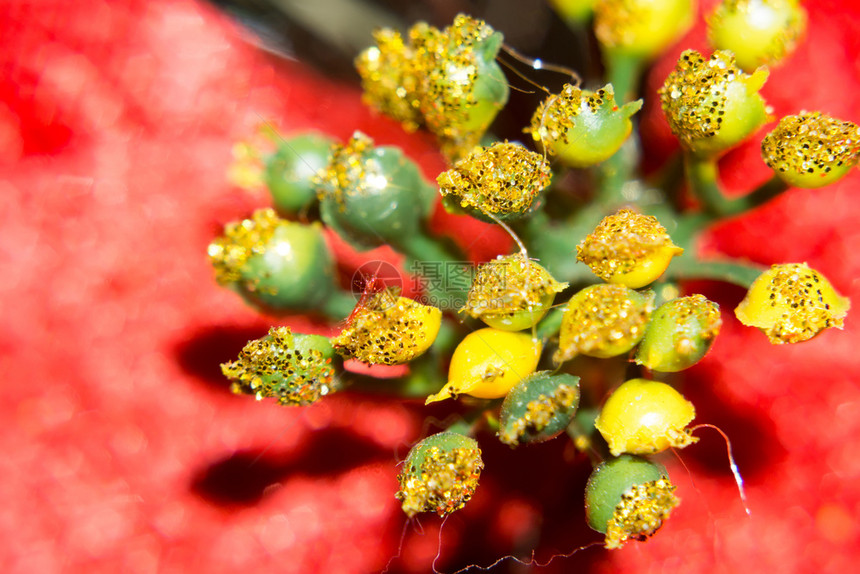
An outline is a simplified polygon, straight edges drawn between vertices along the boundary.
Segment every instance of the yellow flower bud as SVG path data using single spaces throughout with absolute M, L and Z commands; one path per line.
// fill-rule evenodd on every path
M 760 328 L 773 344 L 796 343 L 810 339 L 826 328 L 842 328 L 844 318 L 850 307 L 850 300 L 838 294 L 826 278 L 805 263 L 774 265 L 755 280 L 743 300 L 735 310 L 735 314 L 742 324 Z
M 591 234 L 583 240 L 577 248 L 577 259 L 588 265 L 594 273 L 607 282 L 619 284 L 635 289 L 646 286 L 663 274 L 673 257 L 683 253 L 683 249 L 674 245 L 664 227 L 652 216 L 647 216 L 626 209 L 604 218 Z
M 621 285 L 600 284 L 586 287 L 574 295 L 568 303 L 559 332 L 559 348 L 554 357 L 554 361 L 558 363 L 568 360 L 580 354 L 593 357 L 606 358 L 616 356 L 630 351 L 644 336 L 649 317 L 653 309 L 654 294 L 652 292 L 640 293 Z
M 817 188 L 836 182 L 848 173 L 860 159 L 860 127 L 851 122 L 841 120 L 816 112 L 783 117 L 775 129 L 762 140 L 762 157 L 769 167 L 788 185 L 805 188 Z
M 739 67 L 749 72 L 761 65 L 772 65 L 778 63 L 792 53 L 805 31 L 807 21 L 806 12 L 800 5 L 798 0 L 723 0 L 707 20 L 709 41 L 715 48 L 734 52 Z
M 555 294 L 564 290 L 568 284 L 555 281 L 548 271 L 536 262 L 524 258 L 520 253 L 504 257 L 500 257 L 479 266 L 475 274 L 465 306 L 460 310 L 474 317 L 480 319 L 488 325 L 499 329 L 515 331 L 530 328 L 546 315 L 553 302 Z
M 664 383 L 642 379 L 632 379 L 619 386 L 605 403 L 595 422 L 595 426 L 607 442 L 614 457 L 623 453 L 638 454 L 648 454 L 660 452 L 670 447 L 682 448 L 697 441 L 685 428 L 695 417 L 695 407 L 672 387 Z
M 420 304 L 411 299 L 399 296 L 390 288 L 370 296 L 366 302 L 360 302 L 347 321 L 347 325 L 339 335 L 331 340 L 337 352 L 346 358 L 354 358 L 369 364 L 381 364 L 392 365 L 405 363 L 424 353 L 434 342 L 441 325 L 441 312 L 438 308 Z
M 499 398 L 505 396 L 511 388 L 524 378 L 535 371 L 542 351 L 542 342 L 526 333 L 506 331 L 493 328 L 485 328 L 473 332 L 466 336 L 454 351 L 449 369 L 448 382 L 441 391 L 427 398 L 427 404 L 455 397 L 460 394 L 467 394 L 480 398 Z
M 479 215 L 484 212 L 493 214 L 502 219 L 512 219 L 527 214 L 540 193 L 550 184 L 551 170 L 548 161 L 540 154 L 529 151 L 519 143 L 498 142 L 489 147 L 480 148 L 437 177 L 437 182 L 443 197 L 455 197 L 461 207 L 472 211 Z
M 694 0 L 597 0 L 595 7 L 595 32 L 600 43 L 609 50 L 649 60 L 655 58 L 676 41 L 691 27 L 696 10 Z

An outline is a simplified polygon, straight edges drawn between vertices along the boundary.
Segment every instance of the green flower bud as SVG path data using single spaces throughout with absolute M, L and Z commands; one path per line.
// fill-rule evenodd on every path
M 850 307 L 850 300 L 840 295 L 825 277 L 804 263 L 774 265 L 755 280 L 743 300 L 735 310 L 735 314 L 743 325 L 758 327 L 765 333 L 772 344 L 797 343 L 811 339 L 823 330 L 831 327 L 842 329 L 844 318 Z
M 530 328 L 544 317 L 552 305 L 555 295 L 567 288 L 567 283 L 558 283 L 545 268 L 517 253 L 482 264 L 477 269 L 465 305 L 460 311 L 480 319 L 489 326 L 504 330 L 517 331 Z
M 265 166 L 265 182 L 272 196 L 275 209 L 282 215 L 291 216 L 308 209 L 316 200 L 316 188 L 313 182 L 315 174 L 328 164 L 332 139 L 323 136 L 309 133 L 296 136 L 279 142 L 277 151 L 267 158 Z
M 767 164 L 783 181 L 792 186 L 807 188 L 816 188 L 834 183 L 846 175 L 857 163 L 860 158 L 860 127 L 851 122 L 841 120 L 816 112 L 804 112 L 799 115 L 785 116 L 779 123 L 762 141 L 762 157 Z
M 587 23 L 593 14 L 596 0 L 550 0 L 550 3 L 558 14 L 567 22 L 582 25 Z
M 565 83 L 560 94 L 552 95 L 539 105 L 531 120 L 531 129 L 526 129 L 548 154 L 557 156 L 567 165 L 579 168 L 589 167 L 606 160 L 618 150 L 633 130 L 630 117 L 642 107 L 642 99 L 618 107 L 615 100 L 614 90 L 611 84 L 595 92 L 586 91 Z
M 605 281 L 620 284 L 632 288 L 639 288 L 648 285 L 657 279 L 667 268 L 673 257 L 683 253 L 683 249 L 674 245 L 665 229 L 655 217 L 639 214 L 631 210 L 624 209 L 603 219 L 594 230 L 577 247 L 577 259 L 588 265 L 596 275 Z
M 586 287 L 571 298 L 565 311 L 559 333 L 559 348 L 554 357 L 554 361 L 559 364 L 580 354 L 593 357 L 606 358 L 626 353 L 632 349 L 644 336 L 646 324 L 653 309 L 654 293 L 639 293 L 622 285 L 600 284 Z
M 368 364 L 379 364 L 394 365 L 408 362 L 424 353 L 434 342 L 441 325 L 441 311 L 435 307 L 423 305 L 411 299 L 398 296 L 397 292 L 391 289 L 387 289 L 372 295 L 365 301 L 361 301 L 347 320 L 347 325 L 339 335 L 331 340 L 337 352 L 346 358 L 355 358 Z
M 707 19 L 708 38 L 712 46 L 720 50 L 727 50 L 734 53 L 737 65 L 749 73 L 761 65 L 773 65 L 779 63 L 792 53 L 805 32 L 807 21 L 806 12 L 797 0 L 723 0 Z
M 403 471 L 398 477 L 400 488 L 395 497 L 402 502 L 402 510 L 410 517 L 421 512 L 435 512 L 440 516 L 444 516 L 462 508 L 475 492 L 484 465 L 478 443 L 473 439 L 457 433 L 446 431 L 426 438 L 414 446 L 410 451 L 403 465 Z
M 562 432 L 570 423 L 578 408 L 580 396 L 578 377 L 563 373 L 552 376 L 550 371 L 541 371 L 526 377 L 511 389 L 506 396 L 500 412 L 500 428 L 498 435 L 500 441 L 513 447 L 526 443 L 544 442 L 553 438 Z
M 266 336 L 249 342 L 241 351 L 237 360 L 220 365 L 223 373 L 232 383 L 231 389 L 233 393 L 254 395 L 258 400 L 275 397 L 280 405 L 303 406 L 313 403 L 321 398 L 338 390 L 335 365 L 340 363 L 329 340 L 323 336 L 292 333 L 288 327 L 272 327 Z
M 599 532 L 606 534 L 604 544 L 607 549 L 620 548 L 629 539 L 643 540 L 652 535 L 661 527 L 679 501 L 673 493 L 675 487 L 669 480 L 663 467 L 639 457 L 630 455 L 623 455 L 600 464 L 591 475 L 586 486 L 585 499 L 586 516 L 589 526 Z
M 323 236 L 320 224 L 307 225 L 280 219 L 271 208 L 255 211 L 252 218 L 226 225 L 223 234 L 209 245 L 208 254 L 219 283 L 233 288 L 251 303 L 271 312 L 305 311 L 319 308 L 336 289 L 334 261 Z
M 440 139 L 443 153 L 452 161 L 462 158 L 478 144 L 497 114 L 507 102 L 509 90 L 505 76 L 495 59 L 503 42 L 503 36 L 482 21 L 461 14 L 456 17 L 453 25 L 441 31 L 424 23 L 416 24 L 410 31 L 410 40 L 414 51 L 413 70 L 419 81 L 419 104 L 426 126 Z
M 356 59 L 355 64 L 362 81 L 363 101 L 388 116 L 402 123 L 406 131 L 415 131 L 424 121 L 420 109 L 419 77 L 415 73 L 414 52 L 411 46 L 405 45 L 400 32 L 385 28 L 373 32 L 377 45 L 362 52 Z
M 706 157 L 718 155 L 744 140 L 770 119 L 765 102 L 758 92 L 764 84 L 769 74 L 766 68 L 759 68 L 751 75 L 744 74 L 735 64 L 733 55 L 729 52 L 717 51 L 707 60 L 695 50 L 687 50 L 681 56 L 674 71 L 669 75 L 659 91 L 663 111 L 673 132 L 679 139 L 683 147 L 698 155 Z
M 705 356 L 719 332 L 722 323 L 718 305 L 701 295 L 698 294 L 674 299 L 663 304 L 654 312 L 646 329 L 645 335 L 637 351 L 635 362 L 657 372 L 675 372 L 683 370 L 695 364 Z
M 599 41 L 606 50 L 647 60 L 653 60 L 679 39 L 691 26 L 696 13 L 694 0 L 597 0 L 595 6 L 595 32 Z
M 540 193 L 550 184 L 551 172 L 549 164 L 542 155 L 530 151 L 518 143 L 498 142 L 489 147 L 476 150 L 466 158 L 458 162 L 455 167 L 440 174 L 436 179 L 443 197 L 456 197 L 461 207 L 479 217 L 483 213 L 491 213 L 503 220 L 517 219 L 529 213 L 537 203 Z
M 357 131 L 346 144 L 333 146 L 329 165 L 316 176 L 322 220 L 358 249 L 367 249 L 388 244 L 397 247 L 403 237 L 420 229 L 432 210 L 435 192 L 423 178 L 417 166 L 405 157 L 399 148 L 387 146 L 374 147 L 372 139 Z

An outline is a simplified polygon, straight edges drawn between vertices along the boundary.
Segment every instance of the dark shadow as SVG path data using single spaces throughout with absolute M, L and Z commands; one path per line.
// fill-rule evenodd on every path
M 220 364 L 236 359 L 244 346 L 251 340 L 264 336 L 269 328 L 262 323 L 258 325 L 238 325 L 209 327 L 175 345 L 174 354 L 182 370 L 211 389 L 229 392 L 230 383 L 221 372 Z
M 741 406 L 730 404 L 713 393 L 709 378 L 692 374 L 685 374 L 684 396 L 696 406 L 696 417 L 692 425 L 707 423 L 718 427 L 730 438 L 734 459 L 743 477 L 747 480 L 765 476 L 773 466 L 786 455 L 785 450 L 776 437 L 772 421 L 762 415 L 760 410 L 743 411 Z M 712 429 L 702 428 L 693 433 L 701 439 L 698 443 L 680 452 L 686 463 L 713 474 L 731 476 L 724 440 Z
M 210 464 L 198 472 L 191 484 L 192 491 L 214 505 L 227 507 L 254 505 L 264 496 L 266 489 L 288 480 L 293 476 L 305 476 L 330 478 L 373 461 L 386 460 L 390 457 L 390 452 L 343 430 L 329 429 L 315 432 L 303 445 L 299 452 L 279 452 L 273 449 L 266 450 L 262 449 L 238 451 Z

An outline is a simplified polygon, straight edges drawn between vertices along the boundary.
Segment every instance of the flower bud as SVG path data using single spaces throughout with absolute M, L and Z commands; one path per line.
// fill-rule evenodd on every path
M 395 497 L 402 502 L 402 508 L 409 518 L 420 512 L 435 512 L 440 516 L 444 516 L 462 508 L 475 492 L 484 465 L 478 443 L 473 439 L 454 432 L 447 431 L 425 438 L 412 448 L 403 464 L 403 471 L 398 477 L 400 488 Z
M 673 132 L 679 139 L 683 147 L 698 155 L 706 157 L 718 155 L 744 140 L 770 119 L 765 102 L 758 92 L 764 84 L 770 72 L 765 68 L 759 68 L 751 75 L 744 74 L 735 64 L 731 52 L 717 51 L 707 60 L 695 50 L 686 50 L 681 56 L 674 71 L 668 76 L 659 91 L 663 111 Z
M 705 356 L 719 332 L 722 322 L 718 305 L 700 294 L 673 299 L 663 304 L 654 312 L 646 329 L 645 335 L 637 350 L 635 362 L 657 372 L 674 372 L 683 370 L 695 364 Z
M 504 37 L 482 21 L 461 14 L 456 17 L 453 25 L 441 31 L 423 23 L 413 26 L 410 32 L 410 41 L 414 51 L 413 70 L 419 82 L 418 90 L 420 111 L 427 126 L 440 140 L 443 153 L 452 161 L 462 158 L 475 147 L 508 99 L 509 89 L 505 76 L 495 59 Z
M 467 394 L 480 398 L 499 398 L 505 396 L 511 388 L 536 370 L 542 349 L 542 342 L 526 333 L 506 331 L 492 328 L 484 328 L 471 333 L 462 340 L 455 350 L 451 359 L 447 384 L 437 393 L 427 398 L 426 404 L 456 397 L 460 394 Z
M 435 192 L 423 178 L 417 166 L 405 157 L 399 148 L 387 146 L 375 147 L 372 139 L 357 131 L 346 145 L 333 145 L 329 165 L 316 176 L 322 220 L 358 249 L 367 249 L 387 244 L 397 247 L 404 236 L 420 229 L 432 210 Z
M 327 337 L 294 333 L 287 327 L 271 327 L 268 335 L 245 344 L 237 360 L 220 365 L 223 373 L 232 383 L 231 389 L 233 393 L 254 395 L 258 400 L 275 397 L 280 405 L 304 406 L 315 402 L 321 398 L 338 390 L 335 368 L 332 363 L 333 358 L 337 359 Z
M 528 150 L 519 143 L 498 142 L 487 148 L 480 148 L 437 177 L 437 182 L 443 197 L 453 196 L 458 200 L 461 207 L 478 216 L 484 213 L 491 213 L 503 220 L 516 219 L 529 213 L 541 193 L 550 184 L 551 172 L 549 164 L 543 156 Z
M 550 3 L 558 14 L 566 21 L 570 23 L 581 25 L 587 24 L 593 14 L 596 0 L 550 0 Z
M 708 38 L 712 46 L 720 50 L 726 50 L 734 53 L 738 66 L 749 73 L 761 65 L 771 65 L 778 64 L 793 52 L 806 30 L 807 18 L 806 12 L 797 0 L 723 0 L 707 19 Z
M 655 217 L 639 214 L 631 210 L 624 209 L 603 219 L 593 232 L 582 241 L 577 248 L 577 259 L 588 265 L 596 275 L 607 282 L 621 284 L 634 289 L 646 286 L 663 274 L 673 257 L 683 253 L 683 249 L 674 245 L 665 229 Z
M 593 357 L 606 358 L 626 353 L 632 349 L 644 336 L 646 326 L 653 307 L 654 294 L 650 292 L 643 294 L 621 285 L 601 284 L 586 287 L 573 296 L 569 301 L 562 320 L 559 335 L 559 348 L 553 357 L 556 364 L 570 359 L 580 354 Z
M 669 480 L 663 467 L 639 457 L 626 455 L 602 462 L 592 473 L 586 486 L 585 497 L 586 518 L 590 527 L 606 535 L 604 544 L 607 549 L 621 548 L 628 539 L 643 540 L 655 533 L 662 525 L 679 501 L 673 493 L 675 487 Z
M 518 253 L 484 263 L 477 268 L 465 305 L 461 311 L 481 320 L 489 326 L 504 330 L 517 331 L 530 328 L 544 317 L 552 305 L 556 293 L 563 291 L 568 283 L 558 283 L 545 268 Z
M 313 182 L 315 174 L 328 164 L 332 139 L 320 135 L 308 133 L 296 136 L 280 141 L 276 152 L 267 158 L 265 166 L 265 182 L 272 196 L 275 209 L 282 215 L 291 216 L 309 208 L 316 200 L 316 188 Z
M 590 167 L 611 157 L 621 146 L 631 133 L 632 127 L 630 117 L 642 107 L 642 99 L 618 107 L 615 100 L 614 89 L 610 83 L 595 92 L 582 90 L 570 84 L 565 84 L 560 94 L 550 96 L 539 105 L 531 120 L 531 128 L 526 130 L 549 154 L 557 156 L 568 166 L 580 168 Z
M 843 320 L 850 307 L 850 300 L 839 295 L 826 278 L 805 263 L 774 265 L 755 280 L 743 300 L 735 310 L 735 315 L 745 325 L 759 328 L 765 333 L 772 344 L 797 343 L 810 339 L 826 328 L 834 327 L 842 330 Z
M 370 295 L 365 302 L 361 300 L 347 321 L 347 325 L 338 336 L 332 339 L 333 347 L 345 358 L 355 358 L 367 364 L 377 364 L 394 365 L 408 362 L 424 353 L 434 342 L 441 326 L 441 312 L 438 308 L 421 304 L 409 298 L 401 297 L 392 289 L 385 289 L 380 292 Z
M 670 447 L 682 448 L 697 441 L 685 428 L 695 417 L 695 407 L 672 387 L 664 383 L 642 379 L 630 379 L 615 390 L 603 406 L 595 422 L 595 426 L 607 442 L 614 457 L 623 453 L 638 454 L 648 454 L 660 452 Z
M 276 312 L 316 309 L 336 290 L 334 263 L 322 233 L 322 227 L 317 224 L 307 225 L 280 219 L 271 208 L 255 211 L 252 218 L 226 225 L 223 234 L 209 245 L 208 254 L 219 283 L 233 287 L 249 302 L 266 310 Z
M 520 444 L 542 442 L 552 439 L 566 428 L 576 413 L 580 400 L 579 378 L 565 373 L 554 375 L 549 371 L 540 371 L 527 377 L 514 386 L 506 396 L 500 412 L 500 429 L 498 433 L 500 441 L 513 447 Z
M 406 45 L 400 33 L 391 29 L 385 28 L 374 31 L 373 36 L 378 44 L 363 51 L 356 59 L 355 64 L 362 81 L 363 101 L 388 116 L 400 122 L 407 131 L 414 131 L 424 122 L 420 109 L 419 79 L 415 72 L 414 51 L 410 45 Z
M 762 140 L 762 157 L 769 167 L 788 185 L 805 188 L 817 188 L 836 182 L 848 173 L 857 163 L 860 156 L 860 127 L 851 122 L 841 120 L 816 112 L 783 117 L 775 129 Z
M 595 32 L 600 43 L 606 50 L 647 60 L 653 60 L 679 39 L 691 26 L 696 12 L 694 0 L 597 0 L 595 6 Z

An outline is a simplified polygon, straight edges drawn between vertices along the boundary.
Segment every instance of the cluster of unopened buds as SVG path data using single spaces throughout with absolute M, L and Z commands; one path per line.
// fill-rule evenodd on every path
M 265 184 L 274 205 L 228 226 L 208 248 L 218 281 L 271 315 L 316 312 L 341 324 L 340 333 L 330 338 L 277 327 L 245 347 L 237 359 L 221 366 L 234 391 L 299 407 L 351 386 L 373 385 L 373 370 L 355 374 L 345 359 L 373 365 L 411 365 L 408 374 L 375 382 L 406 400 L 463 400 L 473 410 L 451 427 L 417 442 L 402 464 L 396 496 L 408 517 L 425 511 L 446 515 L 464 507 L 477 488 L 483 465 L 479 443 L 488 431 L 513 448 L 566 435 L 595 467 L 584 494 L 588 525 L 604 534 L 607 549 L 652 536 L 679 502 L 665 469 L 647 456 L 695 444 L 694 409 L 665 374 L 686 370 L 707 355 L 724 321 L 718 305 L 699 294 L 681 295 L 679 284 L 690 279 L 721 280 L 749 289 L 734 314 L 741 323 L 761 329 L 772 343 L 800 343 L 831 327 L 841 328 L 850 303 L 819 273 L 802 262 L 775 264 L 767 270 L 744 261 L 699 259 L 693 251 L 697 233 L 717 220 L 759 206 L 791 187 L 820 187 L 841 179 L 859 161 L 860 128 L 816 110 L 782 118 L 762 142 L 762 157 L 774 179 L 738 198 L 726 197 L 717 180 L 717 159 L 774 119 L 759 91 L 768 78 L 768 66 L 778 66 L 804 37 L 807 16 L 797 0 L 724 0 L 707 21 L 712 55 L 686 50 L 658 92 L 662 109 L 680 144 L 688 190 L 697 207 L 684 209 L 671 199 L 679 190 L 644 182 L 638 173 L 636 114 L 644 102 L 634 97 L 642 70 L 687 31 L 695 16 L 694 0 L 554 0 L 559 13 L 577 27 L 591 22 L 602 53 L 607 83 L 586 87 L 573 71 L 558 93 L 548 92 L 524 130 L 531 142 L 493 141 L 491 123 L 508 100 L 509 84 L 498 62 L 504 53 L 526 63 L 489 24 L 461 14 L 444 30 L 419 22 L 405 34 L 385 28 L 356 60 L 366 103 L 401 122 L 406 130 L 427 129 L 436 136 L 450 167 L 430 183 L 399 148 L 379 146 L 361 132 L 342 144 L 316 134 L 271 135 L 268 148 L 242 145 L 233 175 L 245 185 Z M 340 287 L 326 228 L 360 251 L 389 244 L 420 274 L 421 262 L 439 262 L 443 280 L 427 281 L 423 299 L 413 301 L 378 277 L 367 277 L 359 297 Z M 450 243 L 435 236 L 427 221 L 439 201 L 446 210 L 499 225 L 513 237 L 514 251 L 471 268 L 471 286 L 454 281 L 469 264 Z M 587 202 L 560 210 L 552 195 L 564 193 L 565 170 L 592 171 L 594 187 Z M 594 377 L 594 358 L 625 367 Z

